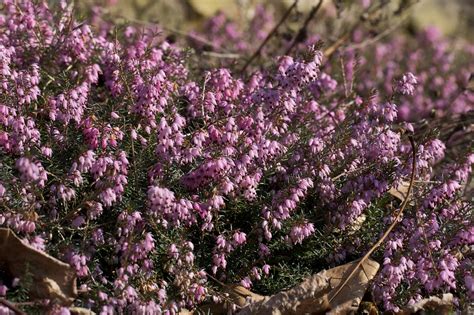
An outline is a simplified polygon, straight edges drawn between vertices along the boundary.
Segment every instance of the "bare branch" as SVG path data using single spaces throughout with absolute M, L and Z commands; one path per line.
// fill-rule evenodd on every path
M 318 4 L 312 8 L 302 27 L 301 27 L 292 40 L 291 44 L 288 48 L 285 53 L 285 55 L 289 55 L 292 49 L 300 42 L 301 42 L 302 37 L 303 39 L 307 33 L 307 29 L 310 22 L 314 17 L 319 10 L 322 4 L 323 0 L 319 0 Z
M 252 63 L 255 58 L 259 56 L 263 48 L 266 44 L 276 33 L 278 29 L 284 22 L 289 16 L 291 12 L 296 6 L 299 0 L 295 0 L 285 13 L 280 20 L 269 33 L 261 44 L 251 57 L 248 60 L 242 68 L 240 72 L 243 73 L 251 63 Z

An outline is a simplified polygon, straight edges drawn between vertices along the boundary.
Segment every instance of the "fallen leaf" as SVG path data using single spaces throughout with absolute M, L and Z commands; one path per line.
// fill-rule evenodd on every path
M 234 304 L 241 308 L 249 304 L 252 304 L 264 300 L 266 296 L 262 296 L 254 293 L 240 285 L 236 285 L 230 284 L 223 288 L 223 293 L 227 295 L 227 300 L 223 301 L 219 303 L 207 303 L 199 307 L 200 311 L 205 314 L 222 315 L 227 315 L 233 306 L 230 304 Z
M 370 315 L 379 315 L 379 312 L 377 306 L 373 303 L 369 301 L 362 301 L 357 312 L 357 314 Z
M 283 291 L 269 297 L 264 297 L 264 299 L 255 303 L 249 304 L 240 310 L 237 314 L 242 315 L 251 315 L 255 314 L 264 315 L 281 315 L 314 314 L 324 314 L 329 308 L 329 303 L 327 299 L 327 294 L 330 290 L 328 278 L 320 274 L 316 274 L 307 278 L 300 284 L 287 291 Z
M 265 297 L 252 292 L 244 287 L 240 285 L 231 285 L 229 288 L 224 290 L 229 293 L 232 299 L 236 301 L 235 304 L 236 304 L 241 307 L 249 303 L 252 303 L 260 301 L 264 299 Z
M 378 270 L 380 265 L 376 262 L 367 258 L 357 272 L 335 297 L 334 295 L 337 287 L 342 280 L 347 278 L 358 261 L 356 261 L 321 272 L 323 273 L 321 274 L 330 279 L 330 284 L 332 291 L 328 294 L 331 310 L 326 314 L 348 314 L 352 312 L 356 312 L 368 287 L 369 283 L 374 277 Z
M 362 214 L 355 219 L 350 225 L 346 231 L 347 235 L 352 235 L 356 232 L 362 228 L 364 222 L 366 221 L 367 217 L 366 215 L 362 213 Z
M 422 311 L 426 311 L 431 314 L 435 314 L 444 315 L 452 314 L 453 310 L 453 295 L 449 293 L 447 294 L 443 294 L 441 298 L 434 296 L 424 299 L 423 299 L 412 305 L 407 306 L 400 311 L 395 314 L 397 315 L 404 315 L 417 314 Z
M 50 299 L 62 305 L 71 305 L 77 295 L 76 280 L 75 272 L 71 266 L 32 247 L 22 242 L 11 229 L 0 228 L 0 263 L 13 277 L 24 278 L 27 274 L 31 275 L 33 283 L 29 289 L 32 297 Z
M 262 296 L 254 293 L 240 286 L 229 286 L 223 290 L 228 294 L 229 299 L 241 309 L 237 311 L 237 315 L 287 315 L 320 314 L 348 314 L 357 310 L 368 287 L 369 281 L 373 279 L 379 268 L 379 264 L 373 260 L 367 259 L 362 265 L 358 273 L 353 276 L 347 284 L 331 302 L 329 298 L 342 280 L 346 278 L 358 261 L 353 262 L 327 270 L 325 270 L 306 278 L 303 282 L 286 291 L 280 292 L 271 296 Z M 226 315 L 231 308 L 227 301 L 220 303 L 209 303 L 204 308 L 200 307 L 200 312 Z
M 72 315 L 95 315 L 96 313 L 88 309 L 79 307 L 73 307 L 69 308 L 69 310 Z
M 405 181 L 403 181 L 395 188 L 395 187 L 389 188 L 391 189 L 387 192 L 390 194 L 403 202 L 405 199 L 407 195 L 409 184 L 410 186 L 409 182 Z

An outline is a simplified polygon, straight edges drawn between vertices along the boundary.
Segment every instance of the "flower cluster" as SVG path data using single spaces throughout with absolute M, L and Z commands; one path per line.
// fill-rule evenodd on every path
M 394 201 L 387 197 L 388 190 L 407 180 L 412 170 L 408 162 L 413 152 L 404 133 L 419 130 L 406 123 L 402 129 L 397 123 L 403 106 L 420 94 L 428 81 L 428 70 L 417 73 L 417 67 L 389 77 L 391 92 L 374 96 L 369 89 L 389 84 L 376 74 L 373 81 L 358 80 L 348 94 L 348 73 L 343 78 L 314 45 L 300 54 L 272 58 L 271 65 L 251 73 L 237 74 L 236 68 L 197 69 L 198 59 L 177 44 L 167 43 L 155 26 L 115 28 L 103 21 L 101 25 L 75 20 L 72 7 L 64 1 L 49 6 L 47 1 L 4 0 L 0 17 L 0 227 L 10 227 L 31 245 L 69 263 L 75 269 L 82 291 L 89 293 L 76 299 L 75 304 L 103 313 L 151 313 L 176 314 L 181 308 L 192 308 L 207 299 L 223 299 L 209 278 L 250 287 L 264 279 L 274 270 L 278 271 L 290 248 L 329 264 L 347 259 L 346 255 L 360 255 L 390 221 Z M 459 298 L 472 297 L 472 262 L 464 248 L 473 245 L 472 203 L 462 199 L 473 161 L 472 152 L 459 152 L 448 165 L 445 158 L 445 144 L 433 134 L 416 135 L 417 184 L 406 216 L 391 236 L 383 254 L 383 267 L 374 287 L 387 309 L 397 309 L 397 290 L 404 285 L 414 288 L 413 301 L 424 295 L 456 288 Z M 219 15 L 208 26 L 214 36 L 241 36 Z M 264 10 L 259 9 L 252 26 L 262 31 L 253 33 L 259 39 L 263 38 Z M 17 288 L 1 277 L 0 295 L 10 298 Z M 331 245 L 332 256 L 306 248 L 313 242 Z M 467 94 L 455 102 L 465 102 L 464 112 L 472 105 Z M 451 103 L 452 90 L 438 99 Z M 347 232 L 342 241 L 325 238 Z M 358 226 L 362 220 L 376 224 Z

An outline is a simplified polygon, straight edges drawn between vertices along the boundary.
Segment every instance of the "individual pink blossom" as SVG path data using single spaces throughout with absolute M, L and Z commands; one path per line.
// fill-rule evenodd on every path
M 402 76 L 402 79 L 398 82 L 397 91 L 402 94 L 407 95 L 413 95 L 414 92 L 417 84 L 418 84 L 417 78 L 410 71 Z

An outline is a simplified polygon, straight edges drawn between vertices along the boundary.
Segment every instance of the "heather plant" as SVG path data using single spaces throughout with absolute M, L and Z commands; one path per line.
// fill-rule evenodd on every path
M 362 90 L 375 88 L 389 96 L 392 92 L 392 81 L 406 72 L 416 73 L 418 83 L 415 95 L 411 97 L 401 97 L 399 103 L 399 119 L 413 121 L 429 117 L 444 117 L 472 111 L 474 102 L 472 91 L 467 90 L 468 82 L 474 69 L 473 58 L 474 47 L 468 43 L 461 43 L 451 40 L 442 37 L 437 29 L 431 27 L 413 37 L 407 36 L 393 36 L 387 41 L 382 42 L 375 46 L 371 53 L 361 54 L 358 61 L 361 65 L 360 70 L 363 76 L 371 77 L 371 80 L 363 80 L 358 83 L 363 85 Z M 347 51 L 348 58 L 354 58 L 356 51 Z
M 64 1 L 50 6 L 44 1 L 3 1 L 0 19 L 0 178 L 1 226 L 11 228 L 27 243 L 74 266 L 81 290 L 75 304 L 103 313 L 176 313 L 182 308 L 193 308 L 206 300 L 223 300 L 219 282 L 236 283 L 268 294 L 295 283 L 307 274 L 360 257 L 383 233 L 399 203 L 386 192 L 408 180 L 414 171 L 413 194 L 404 216 L 376 258 L 384 265 L 371 289 L 385 309 L 392 310 L 425 296 L 451 290 L 460 306 L 474 296 L 471 247 L 473 243 L 472 202 L 463 198 L 474 158 L 471 147 L 458 152 L 453 162 L 444 160 L 445 145 L 436 132 L 417 134 L 417 124 L 399 122 L 398 104 L 415 99 L 427 83 L 413 68 L 390 78 L 391 87 L 378 94 L 354 75 L 354 89 L 348 89 L 347 76 L 331 65 L 319 47 L 311 46 L 291 56 L 276 56 L 258 71 L 239 73 L 237 67 L 219 68 L 198 67 L 199 56 L 178 44 L 167 43 L 158 26 L 114 26 L 97 16 L 81 22 L 75 19 L 72 5 Z M 20 289 L 25 279 L 1 279 L 0 295 L 19 302 L 26 300 Z M 35 301 L 37 309 L 67 312 L 65 308 L 48 301 Z M 226 23 L 221 15 L 209 25 L 217 29 Z M 473 105 L 466 96 L 464 112 Z M 415 139 L 416 147 L 410 146 L 409 136 Z M 409 161 L 415 153 L 415 170 Z
M 372 30 L 370 26 L 356 23 L 347 36 L 341 49 L 325 62 L 324 68 L 333 74 L 343 72 L 347 90 L 355 90 L 360 94 L 368 96 L 372 89 L 376 89 L 384 98 L 389 98 L 393 94 L 394 82 L 409 72 L 417 75 L 416 93 L 412 98 L 410 93 L 403 92 L 399 99 L 397 120 L 402 121 L 418 121 L 424 118 L 438 118 L 462 114 L 473 110 L 474 103 L 472 90 L 465 89 L 474 70 L 473 45 L 466 40 L 443 37 L 435 27 L 430 27 L 415 34 L 396 32 L 392 34 L 380 31 L 378 35 L 371 35 Z M 256 40 L 255 34 L 270 33 L 275 19 L 271 18 L 272 12 L 269 8 L 259 7 L 248 25 L 242 25 L 240 29 L 221 13 L 209 19 L 201 33 L 197 34 L 209 44 L 208 49 L 222 51 L 222 42 L 226 42 L 226 52 L 233 52 L 251 54 L 261 41 Z M 261 55 L 265 57 L 276 57 L 288 51 L 291 47 L 295 47 L 294 54 L 306 50 L 307 45 L 314 45 L 323 42 L 331 42 L 331 38 L 338 36 L 337 31 L 332 30 L 335 26 L 327 21 L 313 33 L 306 27 L 300 29 L 296 36 L 291 36 L 288 25 L 277 31 L 270 45 L 266 45 Z M 348 13 L 354 15 L 361 10 L 367 14 L 384 5 L 374 1 L 361 1 L 359 10 L 349 10 L 357 4 L 342 6 Z M 229 67 L 235 64 L 235 60 L 223 58 L 219 63 Z M 403 8 L 399 7 L 394 13 L 399 16 Z M 197 49 L 206 49 L 201 42 Z M 389 21 L 393 24 L 400 23 L 396 20 Z M 390 30 L 394 27 L 382 25 Z M 254 21 L 259 21 L 256 29 Z M 378 20 L 372 23 L 383 24 Z M 316 4 L 313 9 L 320 8 Z M 344 67 L 340 70 L 342 61 Z

